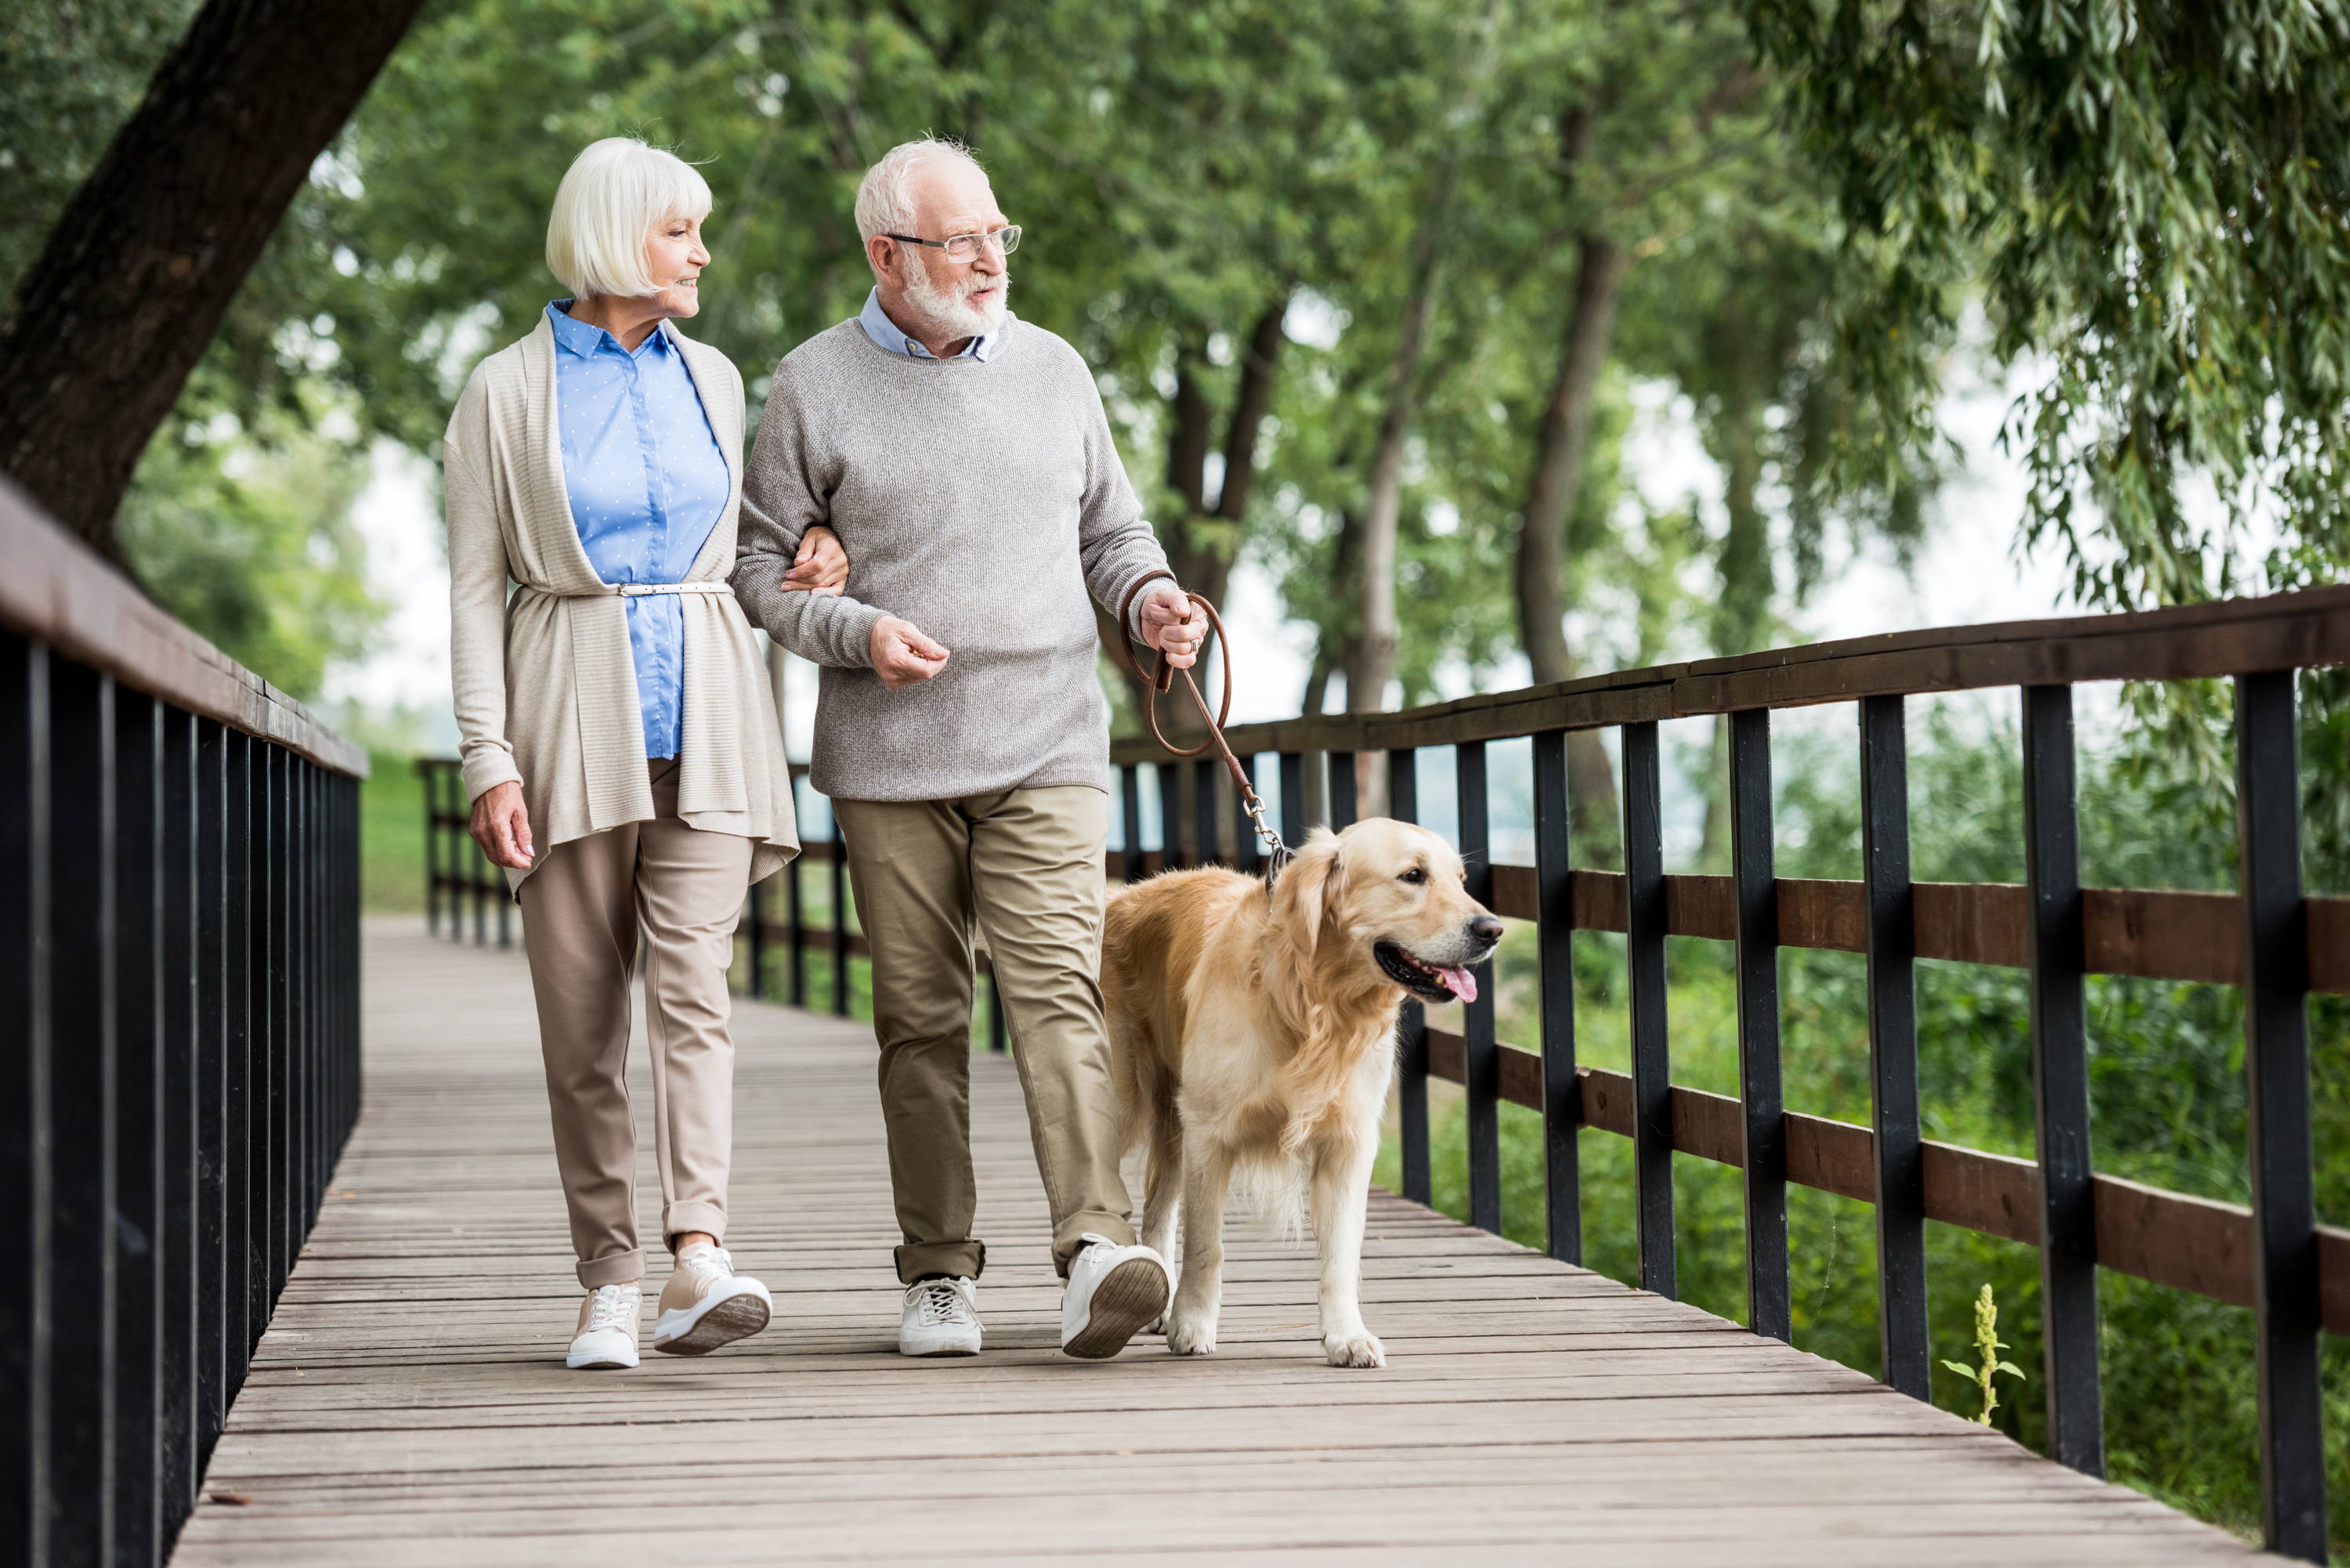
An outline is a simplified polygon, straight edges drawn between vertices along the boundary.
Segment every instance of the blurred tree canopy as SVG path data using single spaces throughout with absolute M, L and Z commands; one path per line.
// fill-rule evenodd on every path
M 929 131 L 972 141 L 1030 238 L 1015 273 L 1014 307 L 1074 341 L 1097 369 L 1132 472 L 1184 577 L 1217 596 L 1243 552 L 1269 566 L 1321 649 L 1308 700 L 1371 707 L 1432 695 L 1440 671 L 1554 680 L 1631 660 L 1766 646 L 1856 542 L 1914 547 L 1952 457 L 1933 412 L 1961 312 L 1980 299 L 2000 358 L 2041 378 L 2014 420 L 2037 478 L 2026 534 L 2072 552 L 2085 594 L 2126 603 L 2240 584 L 2228 540 L 2199 533 L 2181 497 L 2209 478 L 2243 519 L 2267 505 L 2286 520 L 2269 580 L 2306 582 L 2337 564 L 2345 343 L 2341 4 L 2254 0 L 2148 10 L 2125 27 L 2096 5 L 1759 0 L 1727 13 L 1628 0 L 435 0 L 313 176 L 214 341 L 140 484 L 182 483 L 189 452 L 314 443 L 351 465 L 381 436 L 431 452 L 465 370 L 557 292 L 539 259 L 547 199 L 568 158 L 598 135 L 638 133 L 700 162 L 715 190 L 713 277 L 696 332 L 735 356 L 758 397 L 775 357 L 856 307 L 868 282 L 848 213 L 861 170 L 891 143 Z M 192 0 L 67 0 L 0 24 L 0 191 L 28 221 L 0 240 L 0 283 L 8 283 L 187 14 Z M 1686 410 L 1717 471 L 1642 486 L 1620 461 L 1624 433 L 1660 401 Z M 1607 820 L 1606 773 L 1585 763 L 1580 819 Z M 175 509 L 134 498 L 149 547 Z
M 2026 366 L 2038 384 L 2015 410 L 2008 433 L 2032 469 L 2027 535 L 2062 545 L 2084 600 L 2121 608 L 2329 580 L 2350 561 L 2350 11 L 2340 0 L 2040 0 L 1956 5 L 1931 0 L 1746 0 L 1757 47 L 1787 88 L 1788 124 L 1830 183 L 1843 231 L 1834 296 L 1837 337 L 1860 389 L 1886 413 L 1874 440 L 1839 431 L 1837 462 L 1863 469 L 1931 441 L 1942 354 L 1970 301 L 1989 314 L 1997 357 Z M 2217 529 L 2199 524 L 2181 499 L 2199 478 L 2217 487 L 2225 519 Z M 2278 536 L 2255 574 L 2241 553 L 2270 518 Z

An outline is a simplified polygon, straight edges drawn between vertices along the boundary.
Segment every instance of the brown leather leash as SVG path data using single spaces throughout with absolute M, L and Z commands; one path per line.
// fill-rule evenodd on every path
M 1136 598 L 1145 587 L 1156 580 L 1177 581 L 1170 571 L 1156 570 L 1137 580 L 1125 594 L 1118 614 L 1118 655 L 1144 690 L 1145 717 L 1153 739 L 1176 758 L 1202 756 L 1211 743 L 1219 752 L 1247 815 L 1264 847 L 1267 888 L 1294 854 L 1265 819 L 1265 805 L 1255 791 L 1247 771 L 1226 741 L 1222 728 L 1228 718 L 1232 696 L 1232 660 L 1228 647 L 1222 663 L 1222 691 L 1218 710 L 1212 714 L 1189 669 L 1180 672 L 1207 730 L 1208 739 L 1188 749 L 1176 746 L 1160 729 L 1156 709 L 1159 696 L 1170 692 L 1176 670 L 1161 652 L 1156 672 L 1146 672 L 1129 647 L 1129 617 Z M 1196 592 L 1185 595 L 1206 617 L 1216 641 L 1227 642 L 1219 614 L 1211 601 Z M 1203 639 L 1199 652 L 1204 657 L 1208 644 Z

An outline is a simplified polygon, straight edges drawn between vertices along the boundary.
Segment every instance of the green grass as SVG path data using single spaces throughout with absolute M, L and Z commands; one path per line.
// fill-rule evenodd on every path
M 2253 1324 L 2250 1312 L 2110 1272 L 2099 1275 L 2108 1475 L 2247 1538 L 2258 1538 L 2260 1501 Z M 2223 1112 L 2199 1129 L 2171 1106 L 2241 1095 L 2241 1058 L 2227 1047 L 2233 997 L 2220 988 L 2097 981 L 2092 1002 L 2099 1168 L 2241 1202 L 2241 1120 Z M 1930 1137 L 1987 1149 L 2031 1155 L 2029 1045 L 2019 973 L 1920 965 L 1921 1066 Z M 2027 1380 L 2004 1384 L 1995 1425 L 2035 1450 L 2046 1446 L 2036 1250 L 1944 1225 L 1927 1227 L 1935 1404 L 1971 1417 L 1980 1390 L 1939 1362 L 1969 1356 L 1975 1293 L 1990 1282 L 2001 1305 L 2001 1329 Z M 1801 1188 L 1789 1190 L 1790 1270 L 1795 1345 L 1874 1376 L 1879 1374 L 1871 1206 Z M 1866 1124 L 1866 1032 L 1853 954 L 1783 954 L 1786 1096 L 1789 1107 Z M 1732 1321 L 1744 1320 L 1742 1183 L 1738 1170 L 1684 1155 L 1673 1162 L 1679 1296 Z M 1724 946 L 1679 938 L 1670 944 L 1669 1001 L 1675 1083 L 1731 1094 L 1737 1092 L 1735 1005 Z M 1638 1281 L 1630 1140 L 1588 1129 L 1578 1137 L 1584 1263 L 1619 1281 Z M 1587 1065 L 1629 1068 L 1620 937 L 1578 935 L 1576 1054 Z M 1503 1233 L 1530 1247 L 1546 1246 L 1542 1125 L 1533 1111 L 1500 1106 Z M 1454 1085 L 1430 1083 L 1432 1198 L 1441 1211 L 1466 1218 L 1465 1097 Z M 1503 1040 L 1529 1047 L 1537 1040 L 1531 929 L 1513 929 L 1496 967 L 1497 1021 Z M 2314 1009 L 2323 1151 L 2341 1148 L 2344 1007 L 2328 998 Z M 2350 1341 L 2328 1335 L 2324 1346 L 2329 1474 L 2350 1475 Z M 1391 1189 L 1400 1184 L 1400 1153 L 1390 1127 L 1375 1178 Z M 2339 1198 L 2341 1161 L 2321 1156 L 2322 1187 Z M 2350 1562 L 2350 1539 L 2335 1519 L 2335 1560 Z
M 370 912 L 421 912 L 424 907 L 424 838 L 422 786 L 411 757 L 379 752 L 370 756 L 371 771 L 361 789 L 362 908 Z

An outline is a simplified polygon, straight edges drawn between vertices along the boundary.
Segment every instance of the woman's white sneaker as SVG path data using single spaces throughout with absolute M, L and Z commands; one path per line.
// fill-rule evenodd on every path
M 730 1254 L 706 1242 L 690 1246 L 678 1255 L 674 1270 L 661 1295 L 652 1349 L 670 1355 L 701 1355 L 764 1329 L 772 1314 L 772 1299 L 761 1281 L 733 1273 Z
M 908 1288 L 903 1296 L 899 1340 L 900 1354 L 911 1356 L 954 1356 L 977 1355 L 981 1349 L 983 1333 L 975 1304 L 975 1280 L 965 1277 L 921 1281 Z
M 1089 1232 L 1083 1238 L 1085 1244 L 1072 1261 L 1063 1303 L 1062 1351 L 1075 1358 L 1099 1359 L 1116 1356 L 1139 1330 L 1160 1316 L 1168 1305 L 1170 1289 L 1166 1261 L 1153 1248 L 1139 1245 L 1119 1245 Z
M 597 1370 L 633 1368 L 639 1365 L 638 1334 L 641 1305 L 641 1288 L 638 1282 L 607 1284 L 589 1291 L 582 1303 L 575 1334 L 567 1358 L 567 1368 Z

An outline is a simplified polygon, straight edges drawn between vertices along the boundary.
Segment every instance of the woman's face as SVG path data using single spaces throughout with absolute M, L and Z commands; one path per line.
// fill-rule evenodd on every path
M 672 215 L 656 224 L 648 240 L 647 272 L 657 286 L 651 301 L 662 317 L 690 317 L 699 313 L 698 279 L 711 260 L 702 240 L 702 220 Z

